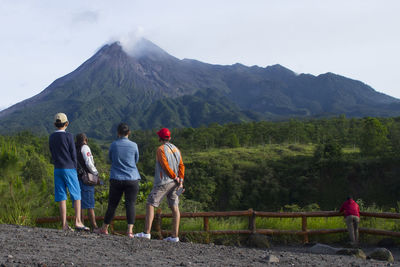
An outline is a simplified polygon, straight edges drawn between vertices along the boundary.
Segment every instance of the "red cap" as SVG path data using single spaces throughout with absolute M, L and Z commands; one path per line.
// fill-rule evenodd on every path
M 171 134 L 168 128 L 163 128 L 157 132 L 157 135 L 162 139 L 166 139 L 170 138 Z

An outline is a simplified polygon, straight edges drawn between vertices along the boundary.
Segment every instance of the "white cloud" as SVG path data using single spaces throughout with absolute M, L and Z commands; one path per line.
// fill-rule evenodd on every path
M 78 13 L 75 13 L 72 17 L 72 24 L 75 26 L 79 26 L 83 24 L 90 24 L 98 22 L 99 18 L 99 16 L 98 12 L 89 10 L 85 10 L 87 11 L 82 11 Z

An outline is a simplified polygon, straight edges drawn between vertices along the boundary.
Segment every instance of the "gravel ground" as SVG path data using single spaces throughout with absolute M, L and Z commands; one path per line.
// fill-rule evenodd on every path
M 307 253 L 308 247 L 275 247 L 268 250 L 200 244 L 182 242 L 178 243 L 172 243 L 156 240 L 131 239 L 124 236 L 109 235 L 109 236 L 78 232 L 66 232 L 61 230 L 8 225 L 0 225 L 0 266 L 137 266 L 260 266 L 264 265 L 271 266 L 400 266 L 400 262 L 396 260 L 395 264 L 372 260 L 364 260 L 348 256 L 312 254 Z M 279 259 L 279 263 L 268 263 L 268 255 L 274 255 Z M 397 255 L 394 253 L 395 261 Z

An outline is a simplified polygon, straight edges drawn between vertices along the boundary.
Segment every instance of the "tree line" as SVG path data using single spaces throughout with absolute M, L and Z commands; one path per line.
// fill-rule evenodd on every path
M 232 210 L 252 208 L 259 210 L 278 210 L 287 205 L 295 204 L 302 207 L 317 206 L 323 209 L 335 209 L 349 193 L 357 198 L 361 198 L 367 203 L 396 208 L 399 200 L 400 118 L 362 118 L 358 119 L 341 116 L 333 118 L 271 122 L 232 123 L 223 125 L 213 124 L 196 128 L 186 128 L 172 129 L 173 142 L 181 149 L 186 167 L 186 192 L 184 196 L 189 210 L 194 207 L 206 210 Z M 53 173 L 48 145 L 48 136 L 36 136 L 28 132 L 22 132 L 11 136 L 0 136 L 0 197 L 8 204 L 1 208 L 1 213 L 10 216 L 16 221 L 35 216 L 57 215 L 58 210 L 54 204 Z M 134 130 L 131 139 L 138 144 L 140 153 L 138 168 L 143 179 L 138 201 L 143 203 L 151 187 L 155 163 L 155 151 L 159 143 L 154 130 Z M 90 147 L 95 158 L 96 165 L 107 185 L 109 166 L 107 155 L 110 142 L 90 140 L 89 136 Z M 97 206 L 105 205 L 108 195 L 108 187 L 97 187 L 96 194 Z

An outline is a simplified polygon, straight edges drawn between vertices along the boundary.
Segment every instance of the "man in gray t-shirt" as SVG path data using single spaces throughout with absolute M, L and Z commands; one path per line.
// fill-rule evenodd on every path
M 165 239 L 166 241 L 175 242 L 179 242 L 179 237 L 178 237 L 180 217 L 179 204 L 179 195 L 183 190 L 183 186 L 184 172 L 185 168 L 183 163 L 181 154 L 178 148 L 169 142 L 171 140 L 171 136 L 170 132 L 166 127 L 157 132 L 160 141 L 162 145 L 157 149 L 156 158 L 156 162 L 154 182 L 153 188 L 147 199 L 145 228 L 143 233 L 135 234 L 135 237 L 145 238 L 150 239 L 151 237 L 150 231 L 154 217 L 154 207 L 158 207 L 162 199 L 167 196 L 168 205 L 171 209 L 173 217 L 173 223 L 172 236 Z

